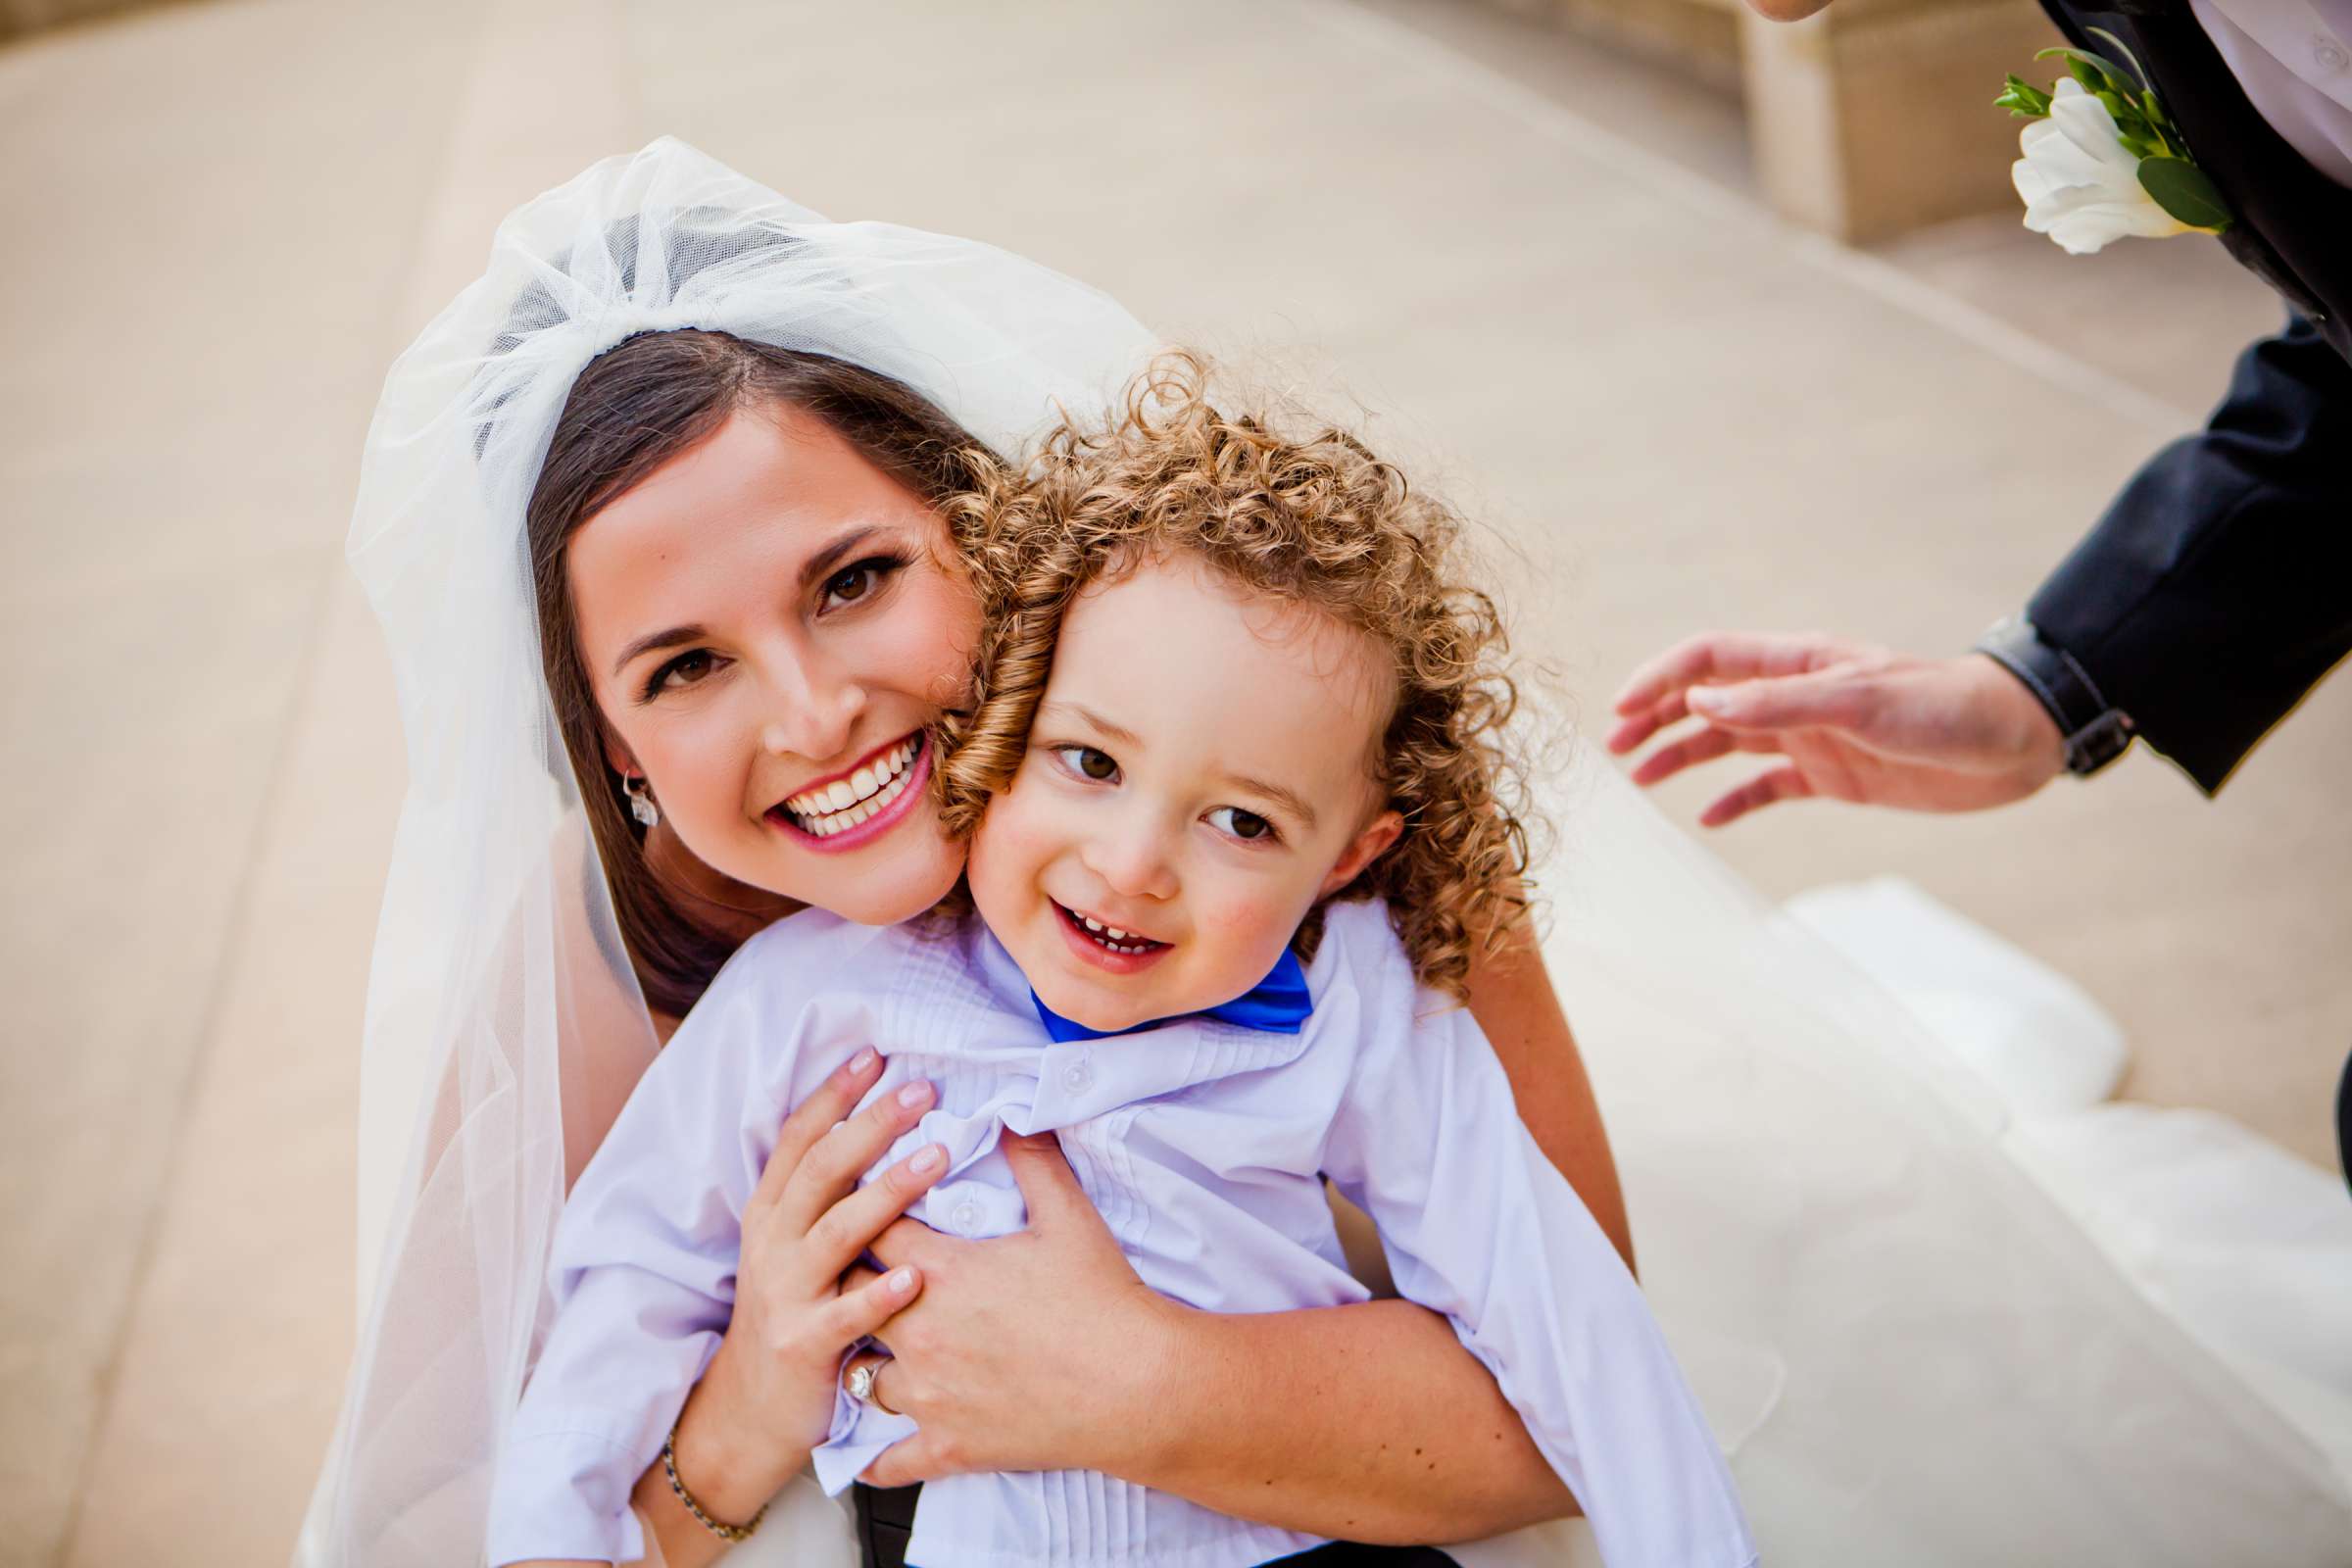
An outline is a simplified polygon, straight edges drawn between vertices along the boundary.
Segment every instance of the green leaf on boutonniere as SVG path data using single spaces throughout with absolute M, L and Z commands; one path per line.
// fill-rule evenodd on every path
M 2064 58 L 2067 62 L 2069 73 L 2087 90 L 2092 92 L 2111 91 L 2128 98 L 2136 99 L 2144 84 L 2130 77 L 2114 63 L 2099 55 L 2068 46 L 2054 46 L 2036 52 L 2034 59 Z
M 2152 83 L 2134 55 L 2117 34 L 2105 28 L 2090 27 L 2085 30 L 2104 40 L 2113 47 L 2128 65 L 2137 79 L 2137 85 L 2152 97 Z M 2126 83 L 2127 91 L 2132 84 Z
M 2007 76 L 2004 92 L 1994 101 L 1994 107 L 2008 108 L 2014 118 L 2045 118 L 2050 114 L 2051 98 L 2013 74 Z
M 2211 178 L 2200 168 L 2180 158 L 2162 156 L 2142 159 L 2136 172 L 2142 188 L 2167 214 L 2185 225 L 2218 233 L 2231 224 L 2233 217 Z

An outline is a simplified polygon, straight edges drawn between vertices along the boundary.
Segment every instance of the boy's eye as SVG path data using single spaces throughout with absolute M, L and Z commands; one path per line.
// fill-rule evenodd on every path
M 1082 746 L 1066 746 L 1057 749 L 1066 766 L 1087 779 L 1103 782 L 1114 779 L 1118 772 L 1118 764 L 1108 754 L 1094 748 Z
M 861 561 L 842 569 L 826 580 L 822 593 L 822 602 L 828 606 L 852 604 L 867 597 L 880 587 L 886 578 L 906 564 L 897 557 L 875 557 Z
M 1270 840 L 1278 837 L 1272 823 L 1261 815 L 1237 808 L 1221 808 L 1209 812 L 1208 821 L 1235 838 L 1248 842 Z

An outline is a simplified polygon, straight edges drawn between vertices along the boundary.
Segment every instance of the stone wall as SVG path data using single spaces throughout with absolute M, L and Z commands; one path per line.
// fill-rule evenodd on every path
M 2034 0 L 1835 0 L 1828 10 L 1800 24 L 1769 24 L 1737 0 L 1483 0 L 1667 64 L 1698 79 L 1740 91 L 1760 184 L 1778 211 L 1792 220 L 1850 242 L 1869 242 L 1942 220 L 2015 205 L 2009 178 L 2019 125 L 1991 105 L 2006 72 L 2034 74 L 2034 52 L 2060 39 Z M 2055 76 L 2055 66 L 2043 65 L 2038 77 Z

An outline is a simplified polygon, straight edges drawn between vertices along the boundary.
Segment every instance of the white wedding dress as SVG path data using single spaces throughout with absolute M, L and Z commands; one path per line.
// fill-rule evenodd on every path
M 489 269 L 394 366 L 371 433 L 350 548 L 392 645 L 412 770 L 371 978 L 362 1094 L 363 1332 L 344 1409 L 296 1556 L 308 1568 L 444 1568 L 479 1561 L 489 1475 L 545 1313 L 548 1240 L 566 1183 L 655 1048 L 581 832 L 578 801 L 540 681 L 521 517 L 556 413 L 586 360 L 633 332 L 696 325 L 842 356 L 908 382 L 1000 451 L 1016 451 L 1057 403 L 1099 408 L 1151 348 L 1150 335 L 1103 296 L 989 247 L 874 224 L 830 224 L 673 141 L 658 143 L 545 195 L 502 225 Z M 1590 1065 L 1624 1179 L 1643 1282 L 1733 1462 L 1765 1560 L 1788 1565 L 2180 1564 L 2186 1568 L 2342 1568 L 2352 1561 L 2352 1506 L 2330 1462 L 2236 1373 L 2147 1302 L 2004 1152 L 2001 1111 L 1886 995 L 1672 828 L 1615 774 L 1588 761 L 1555 782 L 1544 805 L 1560 842 L 1542 877 L 1552 976 Z M 856 1561 L 841 1510 L 801 1482 L 732 1562 L 828 1568 Z M 1573 1522 L 1455 1549 L 1472 1566 L 1594 1561 Z

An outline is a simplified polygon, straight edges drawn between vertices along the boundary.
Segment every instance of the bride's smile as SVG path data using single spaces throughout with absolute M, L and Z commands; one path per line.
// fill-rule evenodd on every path
M 808 846 L 835 853 L 862 846 L 905 819 L 918 806 L 931 765 L 926 734 L 919 729 L 866 755 L 854 768 L 837 771 L 768 808 L 763 817 L 774 827 L 812 842 Z

